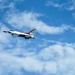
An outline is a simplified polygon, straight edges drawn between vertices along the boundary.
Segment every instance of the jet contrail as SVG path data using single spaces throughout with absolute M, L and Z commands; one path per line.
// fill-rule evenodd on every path
M 58 44 L 62 44 L 66 43 L 67 45 L 67 42 L 62 42 L 53 40 L 49 40 L 42 38 L 44 39 L 40 38 L 37 37 L 36 39 L 44 41 L 49 43 L 53 43 L 56 44 L 54 43 Z

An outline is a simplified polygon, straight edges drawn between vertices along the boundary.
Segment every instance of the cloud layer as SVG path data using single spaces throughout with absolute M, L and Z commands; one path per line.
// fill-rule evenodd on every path
M 0 73 L 3 75 L 5 75 L 3 71 L 5 71 L 6 75 L 10 74 L 8 73 L 13 73 L 14 75 L 19 74 L 17 75 L 21 75 L 22 71 L 20 70 L 22 69 L 26 71 L 31 72 L 38 73 L 42 75 L 43 74 L 49 75 L 51 74 L 60 75 L 62 72 L 62 75 L 74 75 L 75 65 L 74 67 L 75 63 L 75 59 L 74 61 L 75 53 L 75 49 L 73 45 L 69 44 L 62 45 L 60 44 L 56 44 L 52 45 L 48 47 L 43 49 L 37 54 L 35 54 L 30 56 L 20 57 L 14 56 L 8 53 L 6 53 L 0 52 L 0 57 L 1 65 L 0 63 L 1 68 L 0 66 L 1 70 Z M 4 67 L 6 68 L 3 68 Z
M 66 0 L 65 1 L 64 3 L 60 3 L 60 1 L 58 0 L 59 1 L 55 0 L 56 1 L 49 0 L 46 4 L 46 6 L 52 6 L 56 8 L 61 8 L 59 9 L 63 8 L 61 9 L 67 9 L 65 10 L 71 11 L 75 9 L 75 1 L 74 0 L 70 0 L 66 1 Z

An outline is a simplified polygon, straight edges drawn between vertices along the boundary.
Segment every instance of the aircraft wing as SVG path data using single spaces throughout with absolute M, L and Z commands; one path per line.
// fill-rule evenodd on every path
M 28 34 L 19 34 L 20 37 L 24 37 L 29 35 Z

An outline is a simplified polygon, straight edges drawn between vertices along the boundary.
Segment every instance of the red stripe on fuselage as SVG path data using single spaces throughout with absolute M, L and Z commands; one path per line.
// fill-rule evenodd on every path
M 26 33 L 24 34 L 31 34 L 28 32 Z

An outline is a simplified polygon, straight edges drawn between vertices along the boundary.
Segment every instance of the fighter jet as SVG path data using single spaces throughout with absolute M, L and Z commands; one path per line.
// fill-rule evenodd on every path
M 26 39 L 34 38 L 33 39 L 35 38 L 34 33 L 36 29 L 34 29 L 29 32 L 24 33 L 12 30 L 6 30 L 2 31 L 5 33 L 9 33 L 13 35 L 19 36 L 20 37 L 24 37 Z

